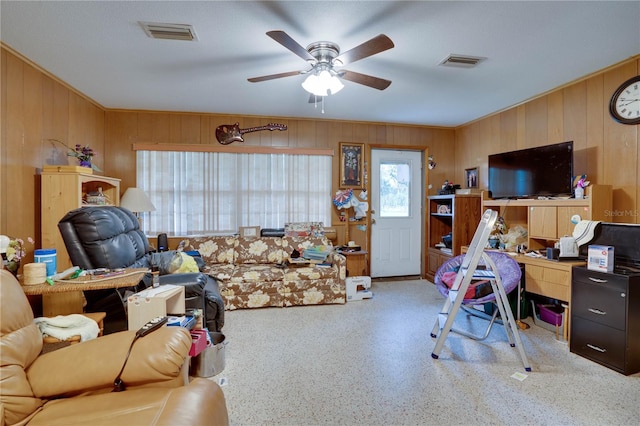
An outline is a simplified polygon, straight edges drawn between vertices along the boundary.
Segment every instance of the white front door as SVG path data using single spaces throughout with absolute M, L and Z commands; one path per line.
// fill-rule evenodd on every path
M 372 277 L 382 277 L 420 275 L 421 271 L 423 222 L 421 215 L 423 194 L 424 193 L 422 173 L 422 151 L 406 151 L 379 149 L 371 149 L 371 160 L 371 234 L 370 273 Z

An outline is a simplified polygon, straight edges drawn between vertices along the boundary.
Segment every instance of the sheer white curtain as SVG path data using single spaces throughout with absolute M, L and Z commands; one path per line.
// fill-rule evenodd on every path
M 137 186 L 146 191 L 156 208 L 155 212 L 145 213 L 142 223 L 144 232 L 150 236 L 165 232 L 169 235 L 225 234 L 236 233 L 240 226 L 259 226 L 263 228 L 282 228 L 286 222 L 317 221 L 329 226 L 331 222 L 331 155 L 250 154 L 240 153 L 149 151 L 137 151 Z

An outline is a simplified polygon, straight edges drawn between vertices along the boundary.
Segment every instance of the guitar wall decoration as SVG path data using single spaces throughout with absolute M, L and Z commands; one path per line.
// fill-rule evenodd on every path
M 243 129 L 239 129 L 239 122 L 232 125 L 221 125 L 217 127 L 215 132 L 217 140 L 220 144 L 227 145 L 236 142 L 244 142 L 242 135 L 245 133 L 267 130 L 271 131 L 276 130 L 288 130 L 286 125 L 270 123 L 268 125 Z

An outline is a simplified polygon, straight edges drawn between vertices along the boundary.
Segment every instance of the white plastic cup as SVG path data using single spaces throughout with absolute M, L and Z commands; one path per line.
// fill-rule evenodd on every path
M 48 278 L 56 274 L 57 272 L 57 256 L 56 249 L 36 249 L 34 252 L 34 261 L 37 263 L 46 263 L 46 274 Z

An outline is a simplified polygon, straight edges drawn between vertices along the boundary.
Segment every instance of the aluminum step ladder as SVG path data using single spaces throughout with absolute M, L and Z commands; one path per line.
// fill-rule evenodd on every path
M 526 371 L 530 373 L 531 367 L 526 356 L 514 317 L 506 295 L 498 269 L 492 259 L 483 252 L 496 221 L 498 213 L 488 208 L 484 213 L 474 235 L 468 250 L 463 259 L 453 285 L 449 291 L 443 307 L 435 323 L 430 337 L 437 338 L 431 358 L 438 359 L 445 341 L 452 328 L 456 317 L 461 307 L 466 292 L 472 280 L 477 279 L 489 280 L 495 296 L 495 302 L 499 310 L 508 339 L 511 347 L 517 347 Z M 487 269 L 477 269 L 479 263 L 482 258 Z

